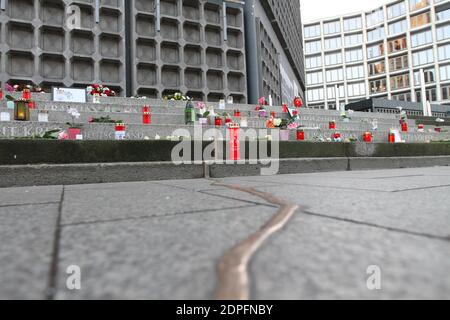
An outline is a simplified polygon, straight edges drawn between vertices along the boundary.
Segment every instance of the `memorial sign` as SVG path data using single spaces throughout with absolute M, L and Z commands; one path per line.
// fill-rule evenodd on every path
M 70 88 L 65 88 L 53 87 L 52 92 L 53 101 L 58 102 L 69 102 L 86 103 L 86 90 L 84 89 Z

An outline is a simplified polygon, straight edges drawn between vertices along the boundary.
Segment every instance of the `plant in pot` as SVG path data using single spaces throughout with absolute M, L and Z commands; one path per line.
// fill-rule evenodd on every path
M 72 121 L 67 123 L 68 127 L 69 126 L 68 130 L 68 134 L 69 140 L 77 140 L 81 135 L 81 130 L 82 126 L 81 124 L 77 124 L 76 125 L 75 120 L 80 118 L 80 114 L 76 108 L 70 107 L 69 107 L 68 111 L 67 111 L 70 116 L 72 120 Z
M 276 123 L 279 124 L 278 127 L 280 130 L 280 141 L 289 141 L 290 139 L 290 133 L 289 126 L 291 122 L 287 119 L 283 119 L 279 122 Z
M 198 119 L 199 123 L 199 125 L 207 125 L 208 123 L 208 117 L 210 116 L 210 112 L 205 109 L 199 109 L 199 110 L 197 114 Z
M 267 116 L 267 111 L 264 106 L 260 106 L 259 111 L 258 109 L 259 117 L 262 118 L 266 118 Z

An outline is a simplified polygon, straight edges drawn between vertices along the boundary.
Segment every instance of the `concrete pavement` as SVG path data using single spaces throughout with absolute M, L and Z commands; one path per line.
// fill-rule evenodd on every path
M 212 186 L 212 180 L 193 180 L 117 183 L 93 185 L 12 188 L 0 189 L 0 299 L 26 298 L 33 299 L 212 299 L 217 285 L 217 264 L 224 253 L 259 229 L 278 211 L 277 207 L 256 196 L 222 187 Z M 226 183 L 255 188 L 298 204 L 300 208 L 285 228 L 270 238 L 256 254 L 249 266 L 251 297 L 257 299 L 400 299 L 432 298 L 450 299 L 450 196 L 450 167 L 296 174 L 267 177 L 245 177 L 221 179 Z M 66 286 L 67 268 L 73 264 L 81 268 L 81 290 L 70 291 Z M 369 265 L 381 268 L 381 290 L 368 290 L 367 283 Z

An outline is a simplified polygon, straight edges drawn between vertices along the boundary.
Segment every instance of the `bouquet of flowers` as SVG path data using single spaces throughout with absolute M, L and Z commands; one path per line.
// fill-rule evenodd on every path
M 116 92 L 105 86 L 97 84 L 92 84 L 94 85 L 88 86 L 86 90 L 88 94 L 92 95 L 97 94 L 102 97 L 114 97 L 116 96 Z
M 177 101 L 191 101 L 191 98 L 182 94 L 181 92 L 178 92 L 171 95 L 167 95 L 163 97 L 164 100 Z

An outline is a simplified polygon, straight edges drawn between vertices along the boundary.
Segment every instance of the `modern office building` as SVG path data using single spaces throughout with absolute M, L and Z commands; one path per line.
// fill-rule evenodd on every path
M 434 104 L 450 104 L 450 1 L 440 0 L 403 0 L 388 3 L 371 11 L 326 19 L 305 24 L 303 29 L 304 37 L 305 60 L 308 106 L 317 108 L 336 109 L 336 105 L 342 105 L 370 98 L 383 98 L 404 101 L 418 102 L 429 101 Z
M 200 100 L 218 101 L 232 96 L 235 102 L 256 102 L 261 95 L 271 96 L 275 104 L 305 91 L 301 33 L 300 8 L 297 0 L 280 1 L 264 0 L 144 0 L 91 0 L 87 1 L 47 0 L 0 0 L 0 83 L 33 83 L 48 89 L 52 86 L 85 87 L 93 83 L 102 83 L 114 89 L 122 95 L 143 95 L 156 98 L 179 91 Z M 256 71 L 249 74 L 248 70 Z

